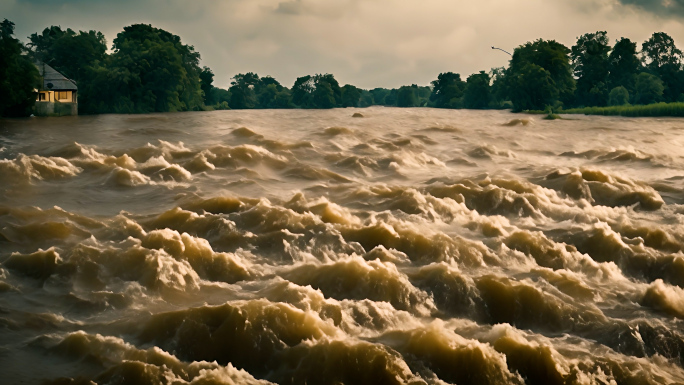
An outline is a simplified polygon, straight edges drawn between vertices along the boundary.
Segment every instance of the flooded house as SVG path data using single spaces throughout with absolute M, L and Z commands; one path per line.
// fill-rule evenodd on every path
M 41 79 L 41 88 L 36 90 L 37 96 L 35 107 L 34 115 L 39 116 L 53 116 L 78 115 L 78 103 L 77 99 L 78 89 L 76 82 L 68 78 L 47 64 L 39 62 L 35 64 L 39 71 Z

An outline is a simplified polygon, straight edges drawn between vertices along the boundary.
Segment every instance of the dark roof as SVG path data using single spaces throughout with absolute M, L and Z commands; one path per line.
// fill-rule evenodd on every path
M 60 73 L 50 66 L 44 63 L 40 62 L 35 64 L 39 71 L 40 75 L 43 79 L 43 90 L 70 90 L 74 91 L 78 89 L 76 84 L 73 80 L 69 79 Z M 49 85 L 53 85 L 50 87 Z

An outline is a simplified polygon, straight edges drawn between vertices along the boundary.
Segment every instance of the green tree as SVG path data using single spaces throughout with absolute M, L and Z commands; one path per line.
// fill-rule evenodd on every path
M 258 108 L 274 109 L 291 108 L 293 107 L 290 91 L 284 87 L 274 78 L 270 76 L 259 78 L 259 82 L 255 86 L 255 90 L 258 103 Z
M 275 84 L 271 83 L 261 89 L 260 93 L 258 94 L 259 108 L 275 109 L 292 108 L 291 95 L 289 90 L 283 86 L 279 87 Z
M 595 33 L 588 33 L 579 37 L 576 44 L 572 47 L 571 52 L 572 61 L 574 66 L 574 73 L 577 78 L 575 98 L 575 104 L 589 106 L 604 106 L 607 100 L 608 89 L 607 86 L 607 81 L 609 70 L 609 60 L 608 53 L 610 50 L 606 31 L 599 31 Z
M 341 88 L 339 84 L 332 74 L 319 74 L 314 77 L 315 79 L 316 89 L 319 85 L 326 84 L 330 87 L 334 100 L 333 108 L 341 105 L 342 93 Z M 326 106 L 322 108 L 327 108 Z
M 649 39 L 642 44 L 642 53 L 649 69 L 656 73 L 661 68 L 668 65 L 677 66 L 681 64 L 682 51 L 677 48 L 672 37 L 663 32 L 656 32 Z
M 204 105 L 212 105 L 216 103 L 213 88 L 213 81 L 214 75 L 210 68 L 205 66 L 202 70 L 199 75 L 200 79 L 200 86 L 203 93 Z
M 410 86 L 403 86 L 399 88 L 397 95 L 397 107 L 415 107 L 419 106 L 418 90 L 418 86 L 414 84 Z
M 373 98 L 373 104 L 376 105 L 386 105 L 386 100 L 387 96 L 392 92 L 388 89 L 382 88 L 376 88 L 370 91 L 370 93 Z
M 398 97 L 399 89 L 391 89 L 387 95 L 385 96 L 384 105 L 387 106 L 397 106 L 398 104 Z
M 631 93 L 634 93 L 635 87 L 636 77 L 639 72 L 641 63 L 637 55 L 636 43 L 627 38 L 622 38 L 616 42 L 608 58 L 609 67 L 608 84 L 611 89 L 621 86 Z
M 334 76 L 330 74 L 317 74 L 313 76 L 309 75 L 297 78 L 292 88 L 292 102 L 302 108 L 332 108 L 340 105 L 342 97 L 342 90 Z
M 543 109 L 548 105 L 553 105 L 558 101 L 567 103 L 574 98 L 575 81 L 572 75 L 569 56 L 571 51 L 563 45 L 552 40 L 545 40 L 539 39 L 516 48 L 505 76 L 508 92 L 515 110 L 536 109 Z
M 341 88 L 342 107 L 358 107 L 359 105 L 362 94 L 362 90 L 352 85 L 347 84 Z
M 682 51 L 677 48 L 672 37 L 663 32 L 656 32 L 649 39 L 642 44 L 642 55 L 648 71 L 653 74 L 659 76 L 662 81 L 665 88 L 663 96 L 665 100 L 669 102 L 678 100 L 680 95 L 684 92 L 684 79 L 682 78 L 681 65 Z
M 462 81 L 459 74 L 451 72 L 439 73 L 437 80 L 430 82 L 433 86 L 432 93 L 430 97 L 430 101 L 434 102 L 435 107 L 440 108 L 459 108 L 462 104 L 462 100 L 466 86 L 466 83 Z
M 231 94 L 229 90 L 216 87 L 213 87 L 212 92 L 213 90 L 213 95 L 214 99 L 217 104 L 220 104 L 224 102 L 227 104 L 229 103 L 231 96 Z
M 260 84 L 260 77 L 255 73 L 250 72 L 246 74 L 238 74 L 234 76 L 229 89 L 231 96 L 229 104 L 231 109 L 251 109 L 257 107 L 257 100 L 255 88 Z
M 119 67 L 109 67 L 99 66 L 88 67 L 85 75 L 87 79 L 79 84 L 79 113 L 138 113 L 142 112 L 130 97 L 130 90 L 129 85 L 135 78 L 127 68 Z
M 86 68 L 96 62 L 100 62 L 105 59 L 107 47 L 105 37 L 101 32 L 92 30 L 75 32 L 70 29 L 63 30 L 58 26 L 53 26 L 44 29 L 41 34 L 35 33 L 29 36 L 29 41 L 27 45 L 31 48 L 33 57 L 48 64 L 72 80 L 81 80 L 85 74 Z
M 375 104 L 374 100 L 373 95 L 370 91 L 366 90 L 361 90 L 361 97 L 359 103 L 359 107 L 367 107 L 371 106 Z
M 642 72 L 637 76 L 635 102 L 638 104 L 649 104 L 661 101 L 664 89 L 662 80 L 653 74 Z
M 484 109 L 488 107 L 490 102 L 490 77 L 486 72 L 480 71 L 479 73 L 470 75 L 466 80 L 467 85 L 464 94 L 464 107 L 472 109 Z
M 515 110 L 541 110 L 557 101 L 559 96 L 559 91 L 552 77 L 551 73 L 540 66 L 532 63 L 526 63 L 520 67 L 517 67 L 515 72 L 510 76 L 509 91 Z
M 34 90 L 39 81 L 38 71 L 28 58 L 23 54 L 24 48 L 17 38 L 13 38 L 15 24 L 5 18 L 0 24 L 0 116 L 10 117 L 29 116 L 36 101 Z
M 315 90 L 313 96 L 313 104 L 315 108 L 326 109 L 332 108 L 336 106 L 336 102 L 335 95 L 334 91 L 330 83 L 326 82 L 321 82 L 316 84 Z
M 506 85 L 506 81 L 505 77 L 506 71 L 504 67 L 499 67 L 490 69 L 490 79 L 492 79 L 492 84 L 490 90 L 490 97 L 493 104 L 498 107 L 502 105 L 504 101 L 509 99 L 508 93 L 508 89 Z
M 312 95 L 315 90 L 315 83 L 313 77 L 309 75 L 297 78 L 292 88 L 292 99 L 293 103 L 302 108 L 313 108 L 313 99 Z
M 619 86 L 612 89 L 609 94 L 608 103 L 611 106 L 618 106 L 625 105 L 629 103 L 629 93 L 627 89 L 623 86 Z
M 79 90 L 83 99 L 83 106 L 86 112 L 95 113 L 111 112 L 136 113 L 200 110 L 204 103 L 200 82 L 199 53 L 195 52 L 193 47 L 182 44 L 180 37 L 163 30 L 144 24 L 136 24 L 124 28 L 113 41 L 113 53 L 102 63 L 96 63 L 86 70 L 85 81 L 81 82 Z

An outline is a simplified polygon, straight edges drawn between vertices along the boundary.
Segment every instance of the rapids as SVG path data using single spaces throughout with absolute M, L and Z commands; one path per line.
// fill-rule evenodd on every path
M 556 384 L 684 384 L 684 120 L 575 116 L 552 121 L 501 111 L 371 108 L 362 110 L 258 110 L 0 120 L 0 382 L 10 384 Z

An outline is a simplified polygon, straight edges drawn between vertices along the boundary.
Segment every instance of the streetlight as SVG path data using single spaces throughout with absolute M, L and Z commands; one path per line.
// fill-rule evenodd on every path
M 494 50 L 499 50 L 504 52 L 512 56 L 512 54 L 500 48 L 497 48 L 493 46 L 491 48 Z

